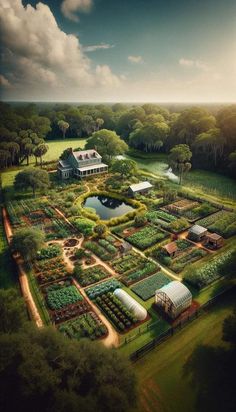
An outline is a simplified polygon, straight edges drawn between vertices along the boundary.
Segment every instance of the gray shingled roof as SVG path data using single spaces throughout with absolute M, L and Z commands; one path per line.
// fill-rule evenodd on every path
M 130 185 L 130 187 L 129 188 L 134 192 L 150 188 L 154 187 L 153 186 L 150 182 L 146 181 L 142 182 L 136 184 Z
M 192 226 L 189 230 L 189 232 L 193 233 L 197 235 L 201 235 L 201 234 L 206 232 L 207 230 L 207 229 L 199 225 L 196 225 Z

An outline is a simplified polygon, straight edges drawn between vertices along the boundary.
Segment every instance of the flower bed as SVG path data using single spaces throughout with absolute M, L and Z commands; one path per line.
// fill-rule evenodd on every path
M 112 292 L 116 289 L 122 287 L 122 285 L 120 282 L 113 278 L 113 279 L 103 282 L 95 286 L 87 288 L 86 291 L 86 293 L 91 300 L 95 299 L 99 296 L 108 292 Z
M 117 329 L 122 332 L 132 327 L 133 324 L 137 323 L 137 320 L 130 311 L 128 311 L 122 302 L 115 296 L 110 292 L 102 295 L 96 298 L 96 303 L 102 310 L 106 315 L 112 322 Z
M 148 225 L 126 238 L 126 240 L 135 246 L 143 250 L 149 247 L 162 240 L 166 237 L 168 236 L 168 234 L 157 227 L 153 225 Z
M 75 276 L 78 281 L 80 284 L 80 285 L 84 287 L 97 282 L 106 278 L 110 276 L 110 275 L 103 267 L 103 266 L 98 265 L 90 268 L 84 269 L 80 274 L 76 275 Z
M 155 274 L 144 280 L 133 286 L 132 286 L 131 290 L 138 295 L 141 299 L 145 301 L 154 296 L 157 289 L 159 289 L 170 282 L 170 279 L 161 272 L 159 272 Z
M 52 285 L 55 286 L 54 290 L 50 287 L 46 289 L 46 295 L 47 293 L 46 300 L 48 305 L 51 310 L 58 310 L 67 306 L 75 303 L 79 301 L 83 300 L 83 298 L 75 286 L 69 286 L 67 287 L 63 286 L 61 287 L 59 283 L 58 285 Z
M 90 311 L 81 315 L 77 318 L 62 324 L 58 327 L 59 331 L 69 338 L 79 339 L 84 337 L 93 340 L 105 336 L 107 333 L 107 329 L 95 313 Z

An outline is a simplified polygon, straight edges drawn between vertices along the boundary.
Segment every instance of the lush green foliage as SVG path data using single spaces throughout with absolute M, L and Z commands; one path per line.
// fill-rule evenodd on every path
M 95 224 L 94 222 L 88 219 L 84 218 L 78 218 L 73 221 L 75 222 L 73 222 L 77 230 L 86 236 L 90 236 L 93 232 L 93 228 L 94 228 Z
M 37 258 L 38 260 L 49 259 L 53 258 L 62 254 L 62 250 L 60 246 L 61 245 L 54 244 L 56 245 L 51 245 L 38 251 L 37 256 Z
M 89 287 L 86 291 L 87 294 L 90 299 L 95 299 L 99 296 L 107 293 L 108 292 L 112 292 L 116 289 L 120 287 L 121 287 L 121 283 L 115 279 L 111 279 L 111 280 L 106 281 L 99 284 L 95 286 L 91 287 Z
M 103 336 L 107 333 L 107 329 L 101 322 L 97 316 L 94 312 L 88 312 L 81 315 L 75 319 L 66 322 L 62 324 L 58 327 L 58 330 L 63 333 L 67 337 L 76 339 L 87 338 L 94 340 Z
M 149 247 L 165 238 L 168 235 L 157 227 L 152 225 L 148 225 L 134 233 L 130 236 L 127 237 L 127 240 L 132 244 L 143 250 Z
M 50 290 L 50 288 L 47 292 L 47 301 L 49 308 L 53 310 L 57 310 L 62 308 L 66 306 L 77 302 L 83 299 L 81 295 L 75 286 L 67 286 L 69 287 L 64 287 L 60 288 L 60 287 L 56 290 Z
M 20 253 L 23 258 L 26 262 L 32 262 L 37 256 L 37 254 L 44 242 L 44 233 L 38 229 L 34 228 L 22 228 L 17 231 L 13 236 L 11 244 L 12 249 L 17 252 Z
M 74 274 L 80 285 L 84 287 L 97 282 L 106 278 L 111 275 L 101 266 L 97 265 L 99 266 L 95 266 L 80 271 L 80 273 L 79 274 L 76 270 L 76 266 L 75 269 Z

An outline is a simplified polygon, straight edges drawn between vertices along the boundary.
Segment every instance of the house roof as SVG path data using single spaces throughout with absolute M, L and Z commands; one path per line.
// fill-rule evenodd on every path
M 180 306 L 187 301 L 192 299 L 192 295 L 188 288 L 182 283 L 178 281 L 172 281 L 166 285 L 156 291 L 157 296 L 158 294 L 159 293 L 163 293 L 167 295 L 167 296 L 171 301 L 175 307 L 179 307 Z
M 98 152 L 94 149 L 90 149 L 92 150 L 75 151 L 73 151 L 73 153 L 74 157 L 78 160 L 95 159 L 101 158 L 101 157 Z
M 134 192 L 150 188 L 154 187 L 153 186 L 150 182 L 146 181 L 145 181 L 143 182 L 142 182 L 135 184 L 129 186 L 130 189 Z
M 99 168 L 100 169 L 102 167 L 107 167 L 109 166 L 103 163 L 98 163 L 96 164 L 90 165 L 82 167 L 77 168 L 77 170 L 82 171 L 86 171 L 95 169 Z
M 196 225 L 192 226 L 189 230 L 189 232 L 193 233 L 197 235 L 201 235 L 201 234 L 206 232 L 207 230 L 207 229 L 199 225 Z
M 207 235 L 208 239 L 211 239 L 216 241 L 222 239 L 222 236 L 216 233 L 208 233 Z
M 170 254 L 171 254 L 177 251 L 178 249 L 178 247 L 176 243 L 174 242 L 172 242 L 168 244 L 163 246 L 164 249 Z
M 68 169 L 72 169 L 70 163 L 65 160 L 61 160 L 60 158 L 59 162 L 59 166 L 60 168 L 65 170 Z

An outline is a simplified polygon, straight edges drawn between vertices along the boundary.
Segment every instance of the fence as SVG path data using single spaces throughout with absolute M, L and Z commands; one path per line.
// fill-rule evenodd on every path
M 130 355 L 130 360 L 133 362 L 137 361 L 147 353 L 171 337 L 179 330 L 191 322 L 199 316 L 203 314 L 206 310 L 211 308 L 219 299 L 223 294 L 225 294 L 231 290 L 236 288 L 236 285 L 231 288 L 223 291 L 202 305 L 193 313 L 173 327 L 171 327 L 156 337 L 136 351 Z

